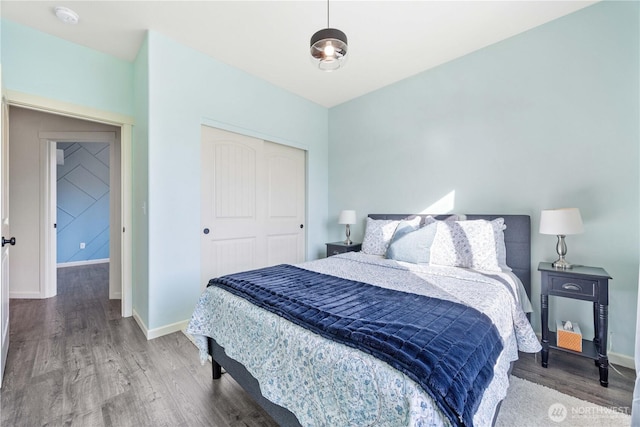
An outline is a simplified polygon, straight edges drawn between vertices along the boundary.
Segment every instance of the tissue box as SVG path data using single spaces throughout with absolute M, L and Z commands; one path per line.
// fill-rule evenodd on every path
M 569 349 L 578 352 L 582 352 L 582 335 L 579 327 L 577 323 L 572 322 L 573 330 L 564 330 L 565 321 L 557 320 L 557 346 L 563 348 Z

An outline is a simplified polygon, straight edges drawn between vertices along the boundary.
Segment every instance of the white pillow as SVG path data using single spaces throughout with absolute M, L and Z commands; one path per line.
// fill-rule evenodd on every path
M 490 222 L 493 228 L 494 233 L 494 237 L 496 245 L 496 250 L 497 260 L 498 264 L 503 271 L 512 271 L 512 269 L 507 265 L 506 260 L 506 246 L 504 238 L 504 230 L 506 229 L 506 225 L 504 223 L 504 218 L 496 218 Z
M 439 221 L 430 254 L 430 264 L 468 268 L 486 271 L 502 271 L 501 263 L 506 265 L 506 251 L 500 250 L 500 257 L 504 253 L 505 262 L 499 261 L 499 253 L 500 239 L 504 243 L 504 239 L 496 238 L 503 232 L 504 220 L 500 218 L 495 222 L 484 220 L 456 221 Z
M 377 220 L 367 217 L 365 233 L 362 245 L 362 252 L 367 254 L 384 256 L 397 227 L 401 220 Z M 419 226 L 421 218 L 420 217 L 416 217 L 409 220 L 402 220 L 415 227 Z
M 430 258 L 430 248 L 436 232 L 437 226 L 434 221 L 422 227 L 417 228 L 406 223 L 402 222 L 398 225 L 389 245 L 385 257 L 391 259 L 417 264 L 422 263 L 428 263 Z

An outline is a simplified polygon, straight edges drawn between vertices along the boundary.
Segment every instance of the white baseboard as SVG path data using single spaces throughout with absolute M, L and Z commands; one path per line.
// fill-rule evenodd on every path
M 42 293 L 38 292 L 11 292 L 10 290 L 9 297 L 11 299 L 43 299 Z
M 635 361 L 634 357 L 629 356 L 612 352 L 608 352 L 607 356 L 608 356 L 610 363 L 628 368 L 635 370 Z
M 162 336 L 166 335 L 186 329 L 186 328 L 190 320 L 186 320 L 178 322 L 158 328 L 155 328 L 148 331 L 147 339 L 153 339 Z
M 139 327 L 147 338 L 148 340 L 148 336 L 147 333 L 148 329 L 146 325 L 142 320 L 136 310 L 134 309 L 132 313 L 132 316 L 138 325 Z
M 61 268 L 79 266 L 96 264 L 109 263 L 111 259 L 108 258 L 104 259 L 90 260 L 60 263 L 57 264 L 57 268 Z
M 134 319 L 148 340 L 156 338 L 186 329 L 186 328 L 190 320 L 186 320 L 167 325 L 157 328 L 152 329 L 148 329 L 146 325 L 135 310 L 133 310 L 133 315 Z

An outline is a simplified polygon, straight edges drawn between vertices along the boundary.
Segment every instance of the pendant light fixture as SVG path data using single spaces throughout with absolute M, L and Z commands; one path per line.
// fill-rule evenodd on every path
M 329 0 L 327 0 L 327 28 L 318 31 L 311 37 L 310 44 L 310 50 L 312 62 L 321 70 L 326 71 L 333 71 L 339 69 L 345 65 L 348 46 L 347 45 L 347 38 L 344 32 L 334 28 L 330 28 L 329 21 Z

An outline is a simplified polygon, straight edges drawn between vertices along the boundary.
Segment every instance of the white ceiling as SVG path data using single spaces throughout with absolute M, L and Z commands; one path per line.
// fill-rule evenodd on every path
M 596 1 L 562 1 L 556 0 L 534 1 L 398 1 L 332 0 L 330 4 L 330 25 L 347 33 L 349 49 L 347 66 L 330 74 L 314 68 L 309 58 L 309 41 L 312 33 L 327 26 L 327 3 L 323 1 L 110 1 L 33 1 L 29 0 L 9 1 L 1 0 L 1 17 L 133 62 L 147 29 L 154 30 L 208 55 L 326 107 L 331 107 L 517 34 L 587 6 Z M 53 12 L 55 6 L 67 6 L 81 15 L 78 25 L 66 25 L 57 20 Z

